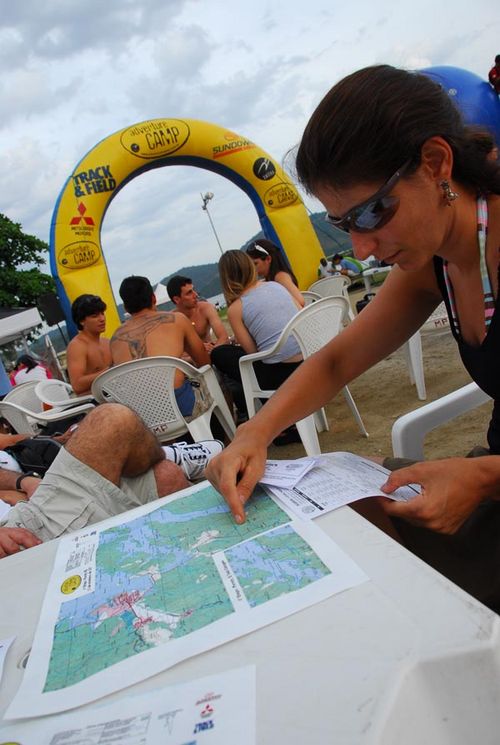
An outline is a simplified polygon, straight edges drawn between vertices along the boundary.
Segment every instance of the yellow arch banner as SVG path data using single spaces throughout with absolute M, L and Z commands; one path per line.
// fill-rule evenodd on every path
M 307 288 L 317 277 L 317 267 L 323 252 L 298 192 L 279 165 L 253 142 L 218 125 L 196 120 L 156 119 L 143 122 L 116 132 L 99 143 L 79 162 L 65 184 L 56 204 L 51 224 L 50 247 L 51 267 L 70 328 L 75 331 L 70 314 L 71 303 L 83 292 L 100 295 L 107 304 L 107 335 L 111 335 L 120 323 L 101 244 L 101 227 L 107 208 L 120 189 L 136 176 L 150 169 L 170 165 L 190 165 L 213 171 L 227 178 L 248 194 L 256 209 L 265 235 L 280 246 L 286 255 L 302 289 Z

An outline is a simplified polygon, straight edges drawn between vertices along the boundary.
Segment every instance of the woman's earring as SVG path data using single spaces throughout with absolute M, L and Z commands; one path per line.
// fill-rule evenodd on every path
M 448 181 L 444 180 L 439 183 L 443 191 L 443 196 L 445 201 L 448 206 L 459 197 L 459 193 L 453 191 Z

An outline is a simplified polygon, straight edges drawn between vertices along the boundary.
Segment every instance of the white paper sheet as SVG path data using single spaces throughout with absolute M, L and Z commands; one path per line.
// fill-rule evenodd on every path
M 136 695 L 122 695 L 120 700 L 106 705 L 81 708 L 72 713 L 0 726 L 0 741 L 30 745 L 83 745 L 181 745 L 198 742 L 207 745 L 256 745 L 256 705 L 255 666 L 247 666 L 197 680 Z
M 0 682 L 3 674 L 3 669 L 6 656 L 9 649 L 12 643 L 17 637 L 13 636 L 0 641 Z
M 277 486 L 292 489 L 305 475 L 310 470 L 314 467 L 316 460 L 310 457 L 293 460 L 267 460 L 264 474 L 260 480 L 261 484 Z
M 362 457 L 346 452 L 336 452 L 316 457 L 314 467 L 291 489 L 282 488 L 277 486 L 266 486 L 266 489 L 280 500 L 284 506 L 302 519 L 309 520 L 362 498 L 374 496 L 383 496 L 398 501 L 407 501 L 415 496 L 418 492 L 417 488 L 410 486 L 400 488 L 391 495 L 384 494 L 380 489 L 387 479 L 390 472 L 382 466 Z
M 6 718 L 21 718 L 51 713 L 78 706 L 142 680 L 185 659 L 278 620 L 366 580 L 366 574 L 315 525 L 292 519 L 260 489 L 248 505 L 246 524 L 236 526 L 222 497 L 206 482 L 182 491 L 175 499 L 165 498 L 61 539 L 26 671 L 21 685 L 6 714 Z

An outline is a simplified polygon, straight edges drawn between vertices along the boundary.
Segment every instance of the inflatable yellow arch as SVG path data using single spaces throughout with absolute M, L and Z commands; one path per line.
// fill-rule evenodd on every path
M 300 196 L 279 165 L 253 142 L 220 126 L 198 120 L 156 119 L 140 123 L 119 131 L 100 142 L 79 162 L 65 184 L 56 204 L 51 224 L 50 245 L 51 268 L 70 331 L 76 332 L 70 313 L 71 304 L 82 292 L 100 295 L 107 304 L 107 335 L 111 335 L 120 323 L 100 240 L 102 222 L 108 206 L 119 190 L 135 177 L 150 169 L 170 165 L 188 165 L 210 170 L 229 179 L 249 196 L 257 212 L 264 234 L 284 251 L 302 289 L 310 285 L 317 277 L 317 267 L 323 253 Z

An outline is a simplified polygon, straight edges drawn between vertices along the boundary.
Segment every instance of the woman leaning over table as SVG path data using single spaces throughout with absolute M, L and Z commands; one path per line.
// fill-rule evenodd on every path
M 484 146 L 486 135 L 464 126 L 459 112 L 443 88 L 425 76 L 384 65 L 364 69 L 343 79 L 329 91 L 309 120 L 297 152 L 296 169 L 301 184 L 324 203 L 330 222 L 351 234 L 355 256 L 362 260 L 371 255 L 395 267 L 374 299 L 342 334 L 304 363 L 257 414 L 239 429 L 233 443 L 209 465 L 207 476 L 225 496 L 238 523 L 244 520 L 244 504 L 263 471 L 267 445 L 277 432 L 326 404 L 344 385 L 396 350 L 417 330 L 444 298 L 462 359 L 472 377 L 495 401 L 487 438 L 492 457 L 447 460 L 420 464 L 392 473 L 385 488 L 388 493 L 403 483 L 420 482 L 423 494 L 406 503 L 383 502 L 386 513 L 406 518 L 397 522 L 406 544 L 490 605 L 500 607 L 500 505 L 486 501 L 500 496 L 500 315 L 497 309 L 500 233 L 500 170 Z M 436 545 L 428 549 L 417 545 L 421 537 Z M 443 537 L 434 531 L 457 534 Z

